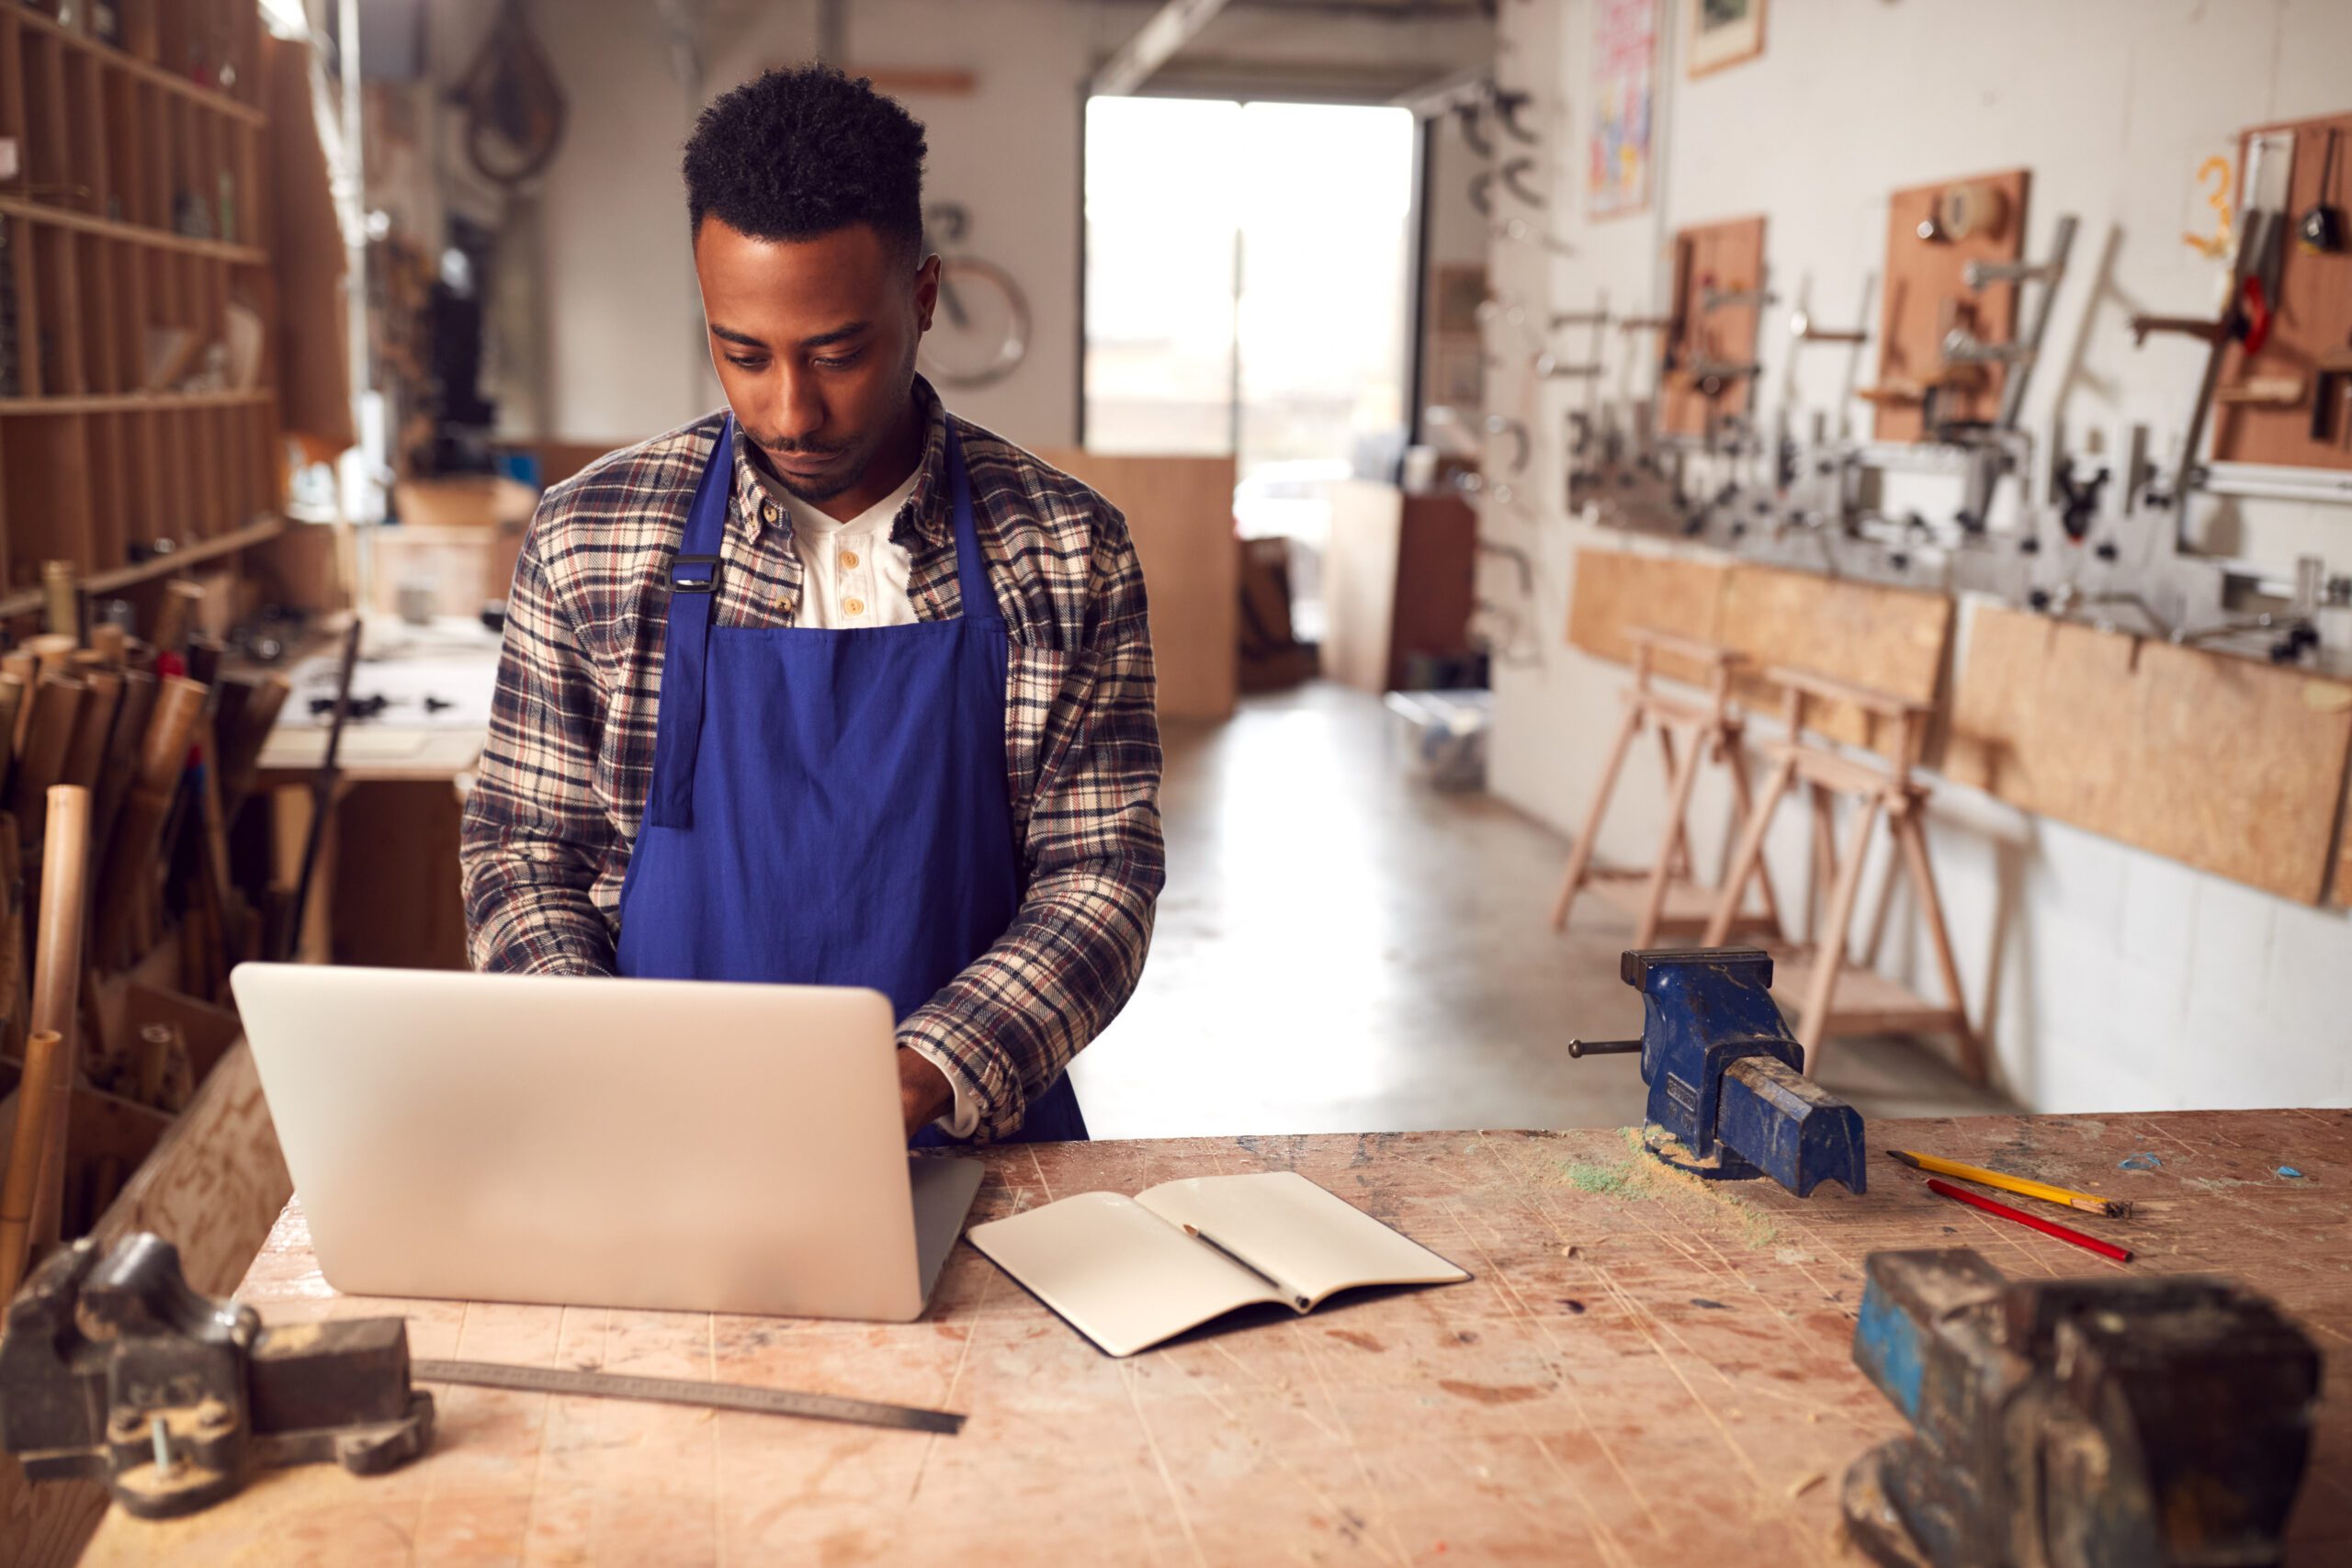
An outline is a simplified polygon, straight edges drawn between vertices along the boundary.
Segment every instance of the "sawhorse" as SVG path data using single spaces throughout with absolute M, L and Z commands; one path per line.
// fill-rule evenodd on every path
M 1634 649 L 1634 682 L 1622 694 L 1626 708 L 1584 822 L 1575 840 L 1551 918 L 1554 931 L 1564 930 L 1577 895 L 1588 885 L 1634 916 L 1631 947 L 1650 948 L 1662 937 L 1690 937 L 1706 927 L 1719 907 L 1718 892 L 1698 882 L 1692 870 L 1686 817 L 1702 763 L 1709 760 L 1728 768 L 1732 791 L 1731 832 L 1740 834 L 1751 817 L 1751 793 L 1741 740 L 1745 720 L 1731 700 L 1730 683 L 1745 655 L 1713 643 L 1634 626 L 1624 634 Z M 1597 837 L 1627 756 L 1644 729 L 1655 726 L 1669 785 L 1667 826 L 1649 871 L 1600 869 L 1592 864 Z M 1652 683 L 1661 654 L 1703 669 L 1708 699 L 1702 706 L 1660 692 Z M 1759 867 L 1760 909 L 1742 911 L 1736 897 L 1728 925 L 1743 933 L 1779 938 L 1782 930 L 1771 880 Z
M 1749 876 L 1763 874 L 1763 842 L 1781 800 L 1800 781 L 1808 787 L 1813 813 L 1813 876 L 1807 900 L 1808 948 L 1776 956 L 1779 987 L 1801 997 L 1797 1033 L 1808 1075 L 1817 1074 L 1821 1046 L 1832 1034 L 1950 1032 L 1959 1043 L 1962 1067 L 1981 1085 L 1987 1072 L 1982 1041 L 1968 1021 L 1963 994 L 1934 880 L 1922 823 L 1928 789 L 1911 775 L 1932 705 L 1833 678 L 1774 666 L 1766 676 L 1784 692 L 1787 738 L 1765 748 L 1775 762 L 1758 807 L 1748 818 L 1702 942 L 1721 946 L 1737 926 L 1741 896 Z M 1887 818 L 1902 869 L 1912 884 L 1948 1002 L 1939 1006 L 1847 958 L 1848 941 L 1872 833 L 1882 813 Z M 1883 771 L 1808 738 L 1813 702 L 1849 705 L 1864 714 L 1874 740 L 1888 725 L 1893 728 L 1890 765 Z M 1856 801 L 1842 858 L 1838 852 L 1834 799 L 1842 795 Z

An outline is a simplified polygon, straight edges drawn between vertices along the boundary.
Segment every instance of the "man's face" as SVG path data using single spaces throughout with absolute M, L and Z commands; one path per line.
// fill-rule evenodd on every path
M 905 417 L 920 338 L 931 322 L 938 283 L 935 257 L 912 266 L 901 247 L 863 221 L 805 241 L 762 242 L 706 216 L 695 238 L 695 258 L 717 372 L 740 425 L 788 492 L 818 505 L 850 491 Z

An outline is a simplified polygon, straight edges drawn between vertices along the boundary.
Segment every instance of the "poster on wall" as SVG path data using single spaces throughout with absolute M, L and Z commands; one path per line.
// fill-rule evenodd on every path
M 1600 0 L 1595 8 L 1594 110 L 1587 182 L 1589 216 L 1600 219 L 1639 213 L 1647 206 L 1652 152 L 1653 73 L 1657 28 L 1657 0 Z
M 1763 28 L 1766 0 L 1685 0 L 1685 35 L 1690 40 L 1688 73 L 1692 78 L 1759 56 L 1763 46 Z

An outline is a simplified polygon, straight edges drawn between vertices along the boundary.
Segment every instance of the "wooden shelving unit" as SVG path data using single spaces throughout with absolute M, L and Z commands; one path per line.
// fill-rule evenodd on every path
M 274 535 L 281 501 L 273 287 L 266 251 L 266 117 L 259 106 L 261 22 L 255 0 L 115 0 L 119 37 L 95 36 L 92 5 L 72 5 L 72 24 L 58 21 L 52 6 L 0 5 L 0 615 L 26 608 L 44 560 L 67 559 L 89 583 L 137 581 Z

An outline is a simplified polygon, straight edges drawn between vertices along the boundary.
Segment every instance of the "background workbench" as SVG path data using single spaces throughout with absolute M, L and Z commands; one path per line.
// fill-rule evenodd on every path
M 1295 1168 L 1474 1271 L 1464 1286 L 1358 1293 L 1304 1317 L 1276 1308 L 1122 1361 L 1105 1358 L 967 1245 L 958 1246 L 922 1322 L 879 1325 L 338 1297 L 320 1277 L 299 1202 L 288 1209 L 240 1292 L 271 1324 L 406 1311 L 413 1353 L 746 1382 L 963 1410 L 971 1419 L 956 1438 L 786 1419 L 443 1386 L 434 1451 L 402 1472 L 366 1481 L 321 1466 L 272 1474 L 210 1513 L 163 1525 L 110 1516 L 85 1560 L 96 1562 L 1801 1562 L 1841 1560 L 1836 1496 L 1847 1464 L 1903 1425 L 1849 1358 L 1864 1255 L 1878 1249 L 1973 1245 L 2012 1277 L 2089 1273 L 2113 1265 L 1929 1194 L 1916 1175 L 1879 1159 L 1863 1199 L 1826 1187 L 1804 1202 L 1762 1181 L 1711 1190 L 1660 1172 L 1613 1130 L 1092 1143 L 990 1150 L 976 1221 L 1094 1188 L 1126 1193 L 1177 1176 Z M 2301 1322 L 2326 1356 L 2328 1395 L 2293 1529 L 2293 1562 L 2346 1562 L 2352 1539 L 2352 1110 L 1878 1122 L 1872 1145 L 1919 1148 L 2132 1200 L 2135 1215 L 2087 1227 L 2140 1249 L 2136 1271 L 2220 1271 L 2271 1295 Z M 2144 1152 L 2155 1169 L 2117 1168 Z

